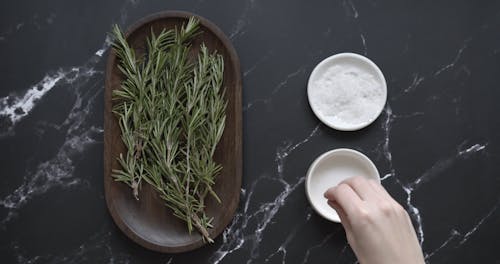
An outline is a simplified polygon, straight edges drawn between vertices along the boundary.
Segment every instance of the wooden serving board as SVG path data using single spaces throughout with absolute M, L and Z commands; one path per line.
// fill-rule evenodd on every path
M 215 153 L 215 160 L 224 167 L 217 179 L 214 189 L 222 201 L 221 205 L 210 196 L 206 200 L 208 216 L 213 217 L 213 229 L 209 230 L 212 238 L 217 237 L 231 221 L 238 205 L 241 186 L 242 168 L 242 115 L 241 96 L 242 86 L 239 60 L 234 48 L 228 39 L 220 29 L 208 20 L 190 13 L 177 11 L 165 11 L 148 16 L 140 20 L 130 27 L 126 33 L 127 42 L 139 53 L 144 52 L 146 38 L 150 36 L 151 28 L 157 35 L 163 28 L 170 29 L 188 22 L 189 17 L 194 16 L 200 20 L 200 29 L 203 33 L 198 35 L 192 43 L 193 49 L 198 49 L 203 41 L 210 51 L 216 51 L 224 57 L 224 86 L 226 91 L 225 95 L 228 102 L 226 113 L 225 131 Z M 171 210 L 167 208 L 157 194 L 147 183 L 143 183 L 138 202 L 133 196 L 130 188 L 123 183 L 115 182 L 111 175 L 112 169 L 119 169 L 120 166 L 116 159 L 120 153 L 125 153 L 125 148 L 121 140 L 120 130 L 117 119 L 111 111 L 112 107 L 112 90 L 119 89 L 123 76 L 117 67 L 117 60 L 115 52 L 111 51 L 107 62 L 105 86 L 104 139 L 104 187 L 106 202 L 110 213 L 117 226 L 130 238 L 137 243 L 151 250 L 168 253 L 184 252 L 195 249 L 205 244 L 196 230 L 189 234 L 185 223 L 172 215 Z

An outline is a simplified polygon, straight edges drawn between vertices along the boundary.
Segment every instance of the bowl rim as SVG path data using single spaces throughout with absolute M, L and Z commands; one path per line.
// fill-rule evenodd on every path
M 345 148 L 338 148 L 323 153 L 316 158 L 311 164 L 308 170 L 306 175 L 305 186 L 305 190 L 307 198 L 310 204 L 314 211 L 324 218 L 328 220 L 336 223 L 340 223 L 341 221 L 330 217 L 330 216 L 323 214 L 317 207 L 317 203 L 315 203 L 311 197 L 311 192 L 310 188 L 311 176 L 320 163 L 333 155 L 338 155 L 344 153 L 348 153 L 355 156 L 359 157 L 366 164 L 375 172 L 376 179 L 378 183 L 381 183 L 380 175 L 377 168 L 373 162 L 366 155 L 359 151 L 353 149 Z
M 374 62 L 368 58 L 362 55 L 356 53 L 348 52 L 338 53 L 330 56 L 324 59 L 319 63 L 315 67 L 311 73 L 308 80 L 307 87 L 307 95 L 309 104 L 313 112 L 319 120 L 328 126 L 334 129 L 342 131 L 354 131 L 359 130 L 368 126 L 374 122 L 378 118 L 382 112 L 386 104 L 387 100 L 387 83 L 385 78 L 382 72 L 378 66 Z M 384 96 L 383 100 L 384 102 L 381 107 L 377 112 L 375 116 L 376 116 L 372 121 L 350 126 L 342 126 L 329 121 L 317 110 L 315 106 L 311 101 L 311 86 L 313 86 L 313 82 L 319 78 L 318 73 L 320 69 L 324 68 L 327 64 L 331 62 L 343 58 L 351 58 L 359 61 L 367 65 L 372 68 L 375 72 L 377 76 L 382 82 L 382 87 L 384 91 Z

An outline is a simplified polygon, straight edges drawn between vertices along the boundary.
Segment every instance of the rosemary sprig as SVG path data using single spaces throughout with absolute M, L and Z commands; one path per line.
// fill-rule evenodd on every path
M 165 30 L 156 36 L 152 31 L 151 36 L 147 41 L 147 53 L 139 57 L 127 42 L 120 29 L 115 25 L 113 32 L 115 39 L 113 46 L 119 60 L 118 66 L 124 77 L 121 88 L 113 91 L 113 111 L 118 118 L 121 131 L 121 137 L 127 151 L 118 157 L 121 169 L 112 171 L 114 179 L 130 186 L 135 198 L 139 200 L 139 191 L 144 181 L 152 186 L 173 212 L 175 216 L 185 221 L 189 232 L 196 228 L 207 242 L 213 242 L 209 235 L 212 219 L 205 214 L 205 198 L 209 194 L 221 202 L 212 188 L 216 178 L 222 167 L 213 160 L 214 153 L 224 131 L 226 103 L 222 87 L 224 66 L 222 56 L 215 53 L 211 54 L 205 45 L 201 45 L 197 60 L 191 62 L 187 56 L 192 50 L 190 42 L 199 32 L 199 22 L 193 18 L 179 29 Z

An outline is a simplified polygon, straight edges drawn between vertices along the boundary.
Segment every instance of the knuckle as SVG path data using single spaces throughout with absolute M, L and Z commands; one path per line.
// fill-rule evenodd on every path
M 373 217 L 371 213 L 365 208 L 358 208 L 356 211 L 356 218 L 361 225 L 365 225 L 370 223 L 373 221 Z
M 385 215 L 391 215 L 395 213 L 397 211 L 395 207 L 389 203 L 387 202 L 383 202 L 379 204 L 379 208 L 381 212 Z
M 348 187 L 347 184 L 343 183 L 340 183 L 335 189 L 334 187 L 334 191 L 338 193 L 342 193 L 346 191 Z
M 363 178 L 359 176 L 355 176 L 357 177 L 351 178 L 351 180 L 350 180 L 353 185 L 359 185 L 363 184 Z

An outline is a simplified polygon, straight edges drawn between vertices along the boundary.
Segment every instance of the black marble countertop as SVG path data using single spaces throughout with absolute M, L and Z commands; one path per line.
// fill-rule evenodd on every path
M 431 263 L 500 263 L 500 102 L 500 1 L 381 1 L 377 0 L 289 1 L 207 1 L 70 1 L 1 1 L 0 6 L 0 188 L 0 263 L 355 263 L 356 259 L 347 243 L 342 226 L 324 220 L 311 209 L 304 192 L 304 177 L 310 163 L 323 152 L 342 147 L 360 150 L 373 160 L 382 176 L 382 184 L 410 213 L 427 261 Z M 133 243 L 114 225 L 106 207 L 103 194 L 103 107 L 104 65 L 111 44 L 106 36 L 114 22 L 125 28 L 144 15 L 170 9 L 190 11 L 210 19 L 230 37 L 240 57 L 243 77 L 244 168 L 240 207 L 233 221 L 215 243 L 185 254 L 170 255 L 151 252 Z M 306 95 L 306 82 L 314 66 L 324 58 L 339 52 L 353 52 L 365 55 L 377 63 L 384 73 L 388 84 L 388 100 L 382 115 L 370 126 L 357 132 L 339 132 L 322 125 L 309 108 Z

